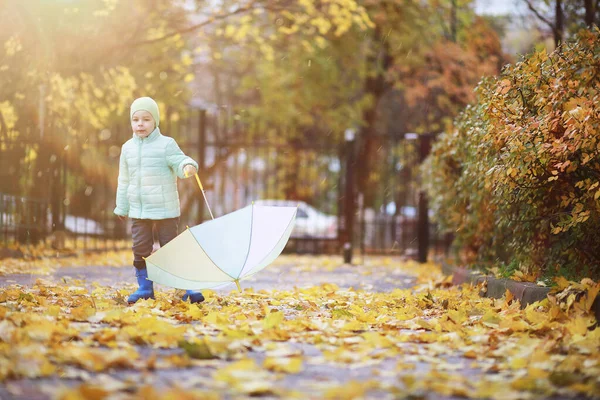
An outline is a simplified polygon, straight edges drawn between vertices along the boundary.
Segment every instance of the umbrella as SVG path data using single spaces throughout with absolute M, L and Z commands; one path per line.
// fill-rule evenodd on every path
M 294 225 L 297 207 L 266 206 L 253 204 L 246 207 L 187 229 L 147 258 L 146 262 L 149 279 L 157 283 L 188 290 L 195 290 L 222 287 L 235 282 L 241 292 L 239 281 L 255 274 L 274 261 L 282 251 L 288 240 Z M 198 184 L 206 201 L 204 190 L 196 174 Z

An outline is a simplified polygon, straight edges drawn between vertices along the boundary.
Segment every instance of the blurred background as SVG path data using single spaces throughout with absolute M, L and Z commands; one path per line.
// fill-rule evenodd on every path
M 395 0 L 202 1 L 198 0 L 4 0 L 0 6 L 0 247 L 14 251 L 23 246 L 46 246 L 60 251 L 76 249 L 97 250 L 129 247 L 128 226 L 113 215 L 120 146 L 131 137 L 129 106 L 137 96 L 155 97 L 161 107 L 161 132 L 176 139 L 183 151 L 197 160 L 214 216 L 220 216 L 257 201 L 273 204 L 298 204 L 298 220 L 287 251 L 344 254 L 347 260 L 355 253 L 399 254 L 423 260 L 433 253 L 444 254 L 452 236 L 438 232 L 420 183 L 419 168 L 439 133 L 452 131 L 454 117 L 474 99 L 474 89 L 483 76 L 497 75 L 505 64 L 542 47 L 550 50 L 584 26 L 599 19 L 597 0 Z M 179 180 L 182 213 L 181 226 L 198 224 L 210 217 L 194 180 Z

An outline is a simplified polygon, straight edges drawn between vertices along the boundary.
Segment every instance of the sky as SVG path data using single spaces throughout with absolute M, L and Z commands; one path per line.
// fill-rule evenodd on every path
M 518 9 L 522 10 L 524 2 L 519 0 L 475 0 L 475 9 L 478 14 L 491 14 L 495 15 L 508 14 L 514 14 Z
M 541 40 L 538 33 L 532 27 L 532 21 L 528 10 L 524 0 L 474 0 L 475 10 L 478 15 L 509 15 L 509 23 L 507 30 L 503 36 L 502 41 L 504 51 L 508 54 L 516 55 L 525 54 L 531 51 L 535 43 Z

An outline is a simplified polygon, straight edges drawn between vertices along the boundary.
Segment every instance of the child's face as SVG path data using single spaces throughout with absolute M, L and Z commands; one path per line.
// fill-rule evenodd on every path
M 151 114 L 146 111 L 141 110 L 134 113 L 131 120 L 131 125 L 133 130 L 138 136 L 143 138 L 148 136 L 155 128 L 155 123 L 153 118 Z

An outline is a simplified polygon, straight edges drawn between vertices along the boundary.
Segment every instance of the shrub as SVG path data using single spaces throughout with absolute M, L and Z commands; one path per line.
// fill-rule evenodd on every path
M 544 51 L 537 52 L 517 63 L 506 67 L 499 77 L 484 79 L 476 89 L 477 100 L 456 119 L 454 132 L 441 135 L 424 167 L 432 206 L 440 217 L 440 224 L 455 234 L 457 248 L 464 250 L 469 263 L 482 263 L 486 266 L 518 263 L 522 271 L 536 275 L 598 276 L 600 271 L 600 125 L 600 36 L 598 32 L 582 31 L 574 42 L 566 44 L 549 55 Z

